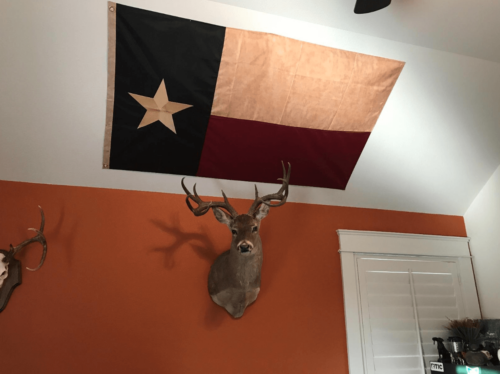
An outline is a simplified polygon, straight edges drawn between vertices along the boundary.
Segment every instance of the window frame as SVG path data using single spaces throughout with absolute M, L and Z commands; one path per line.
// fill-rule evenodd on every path
M 470 238 L 462 237 L 411 234 L 350 230 L 336 230 L 339 237 L 343 288 L 349 372 L 353 374 L 367 374 L 364 346 L 363 320 L 361 310 L 361 300 L 357 264 L 356 259 L 357 255 L 395 256 L 412 257 L 451 258 L 456 259 L 459 273 L 459 278 L 466 314 L 470 318 L 481 318 L 481 314 L 472 265 L 472 258 L 469 247 Z

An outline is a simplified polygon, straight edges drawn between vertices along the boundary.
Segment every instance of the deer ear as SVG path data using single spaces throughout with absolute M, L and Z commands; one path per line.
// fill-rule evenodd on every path
M 266 217 L 269 212 L 270 208 L 268 205 L 262 204 L 261 204 L 259 208 L 255 214 L 254 213 L 254 217 L 260 221 L 261 220 Z
M 213 211 L 216 218 L 219 222 L 225 224 L 226 224 L 229 228 L 233 220 L 231 216 L 222 210 L 218 208 L 213 208 Z

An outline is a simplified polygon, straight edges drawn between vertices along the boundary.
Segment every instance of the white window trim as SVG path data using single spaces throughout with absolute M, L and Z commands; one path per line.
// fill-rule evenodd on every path
M 365 254 L 378 255 L 432 257 L 450 258 L 456 258 L 459 269 L 460 279 L 466 312 L 469 318 L 481 318 L 478 299 L 475 284 L 469 247 L 470 237 L 460 237 L 408 234 L 350 230 L 336 230 L 339 237 L 342 273 L 349 368 L 350 374 L 365 374 L 364 343 L 360 302 L 360 296 L 356 260 L 356 256 Z

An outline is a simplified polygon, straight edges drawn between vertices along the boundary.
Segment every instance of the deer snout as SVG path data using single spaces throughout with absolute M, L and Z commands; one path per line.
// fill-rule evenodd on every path
M 240 252 L 240 253 L 244 254 L 245 253 L 249 253 L 251 252 L 253 248 L 253 244 L 247 241 L 243 241 L 238 244 L 238 248 Z

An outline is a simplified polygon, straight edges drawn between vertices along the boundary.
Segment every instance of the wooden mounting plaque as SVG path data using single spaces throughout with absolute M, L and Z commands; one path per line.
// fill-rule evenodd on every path
M 9 263 L 8 272 L 8 276 L 5 280 L 0 290 L 0 313 L 4 310 L 7 304 L 14 289 L 22 283 L 21 268 L 21 263 L 13 257 Z M 0 250 L 0 253 L 6 255 L 8 252 L 4 250 Z

